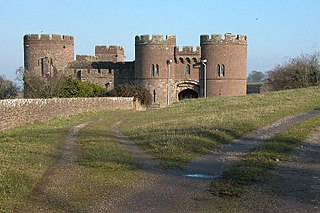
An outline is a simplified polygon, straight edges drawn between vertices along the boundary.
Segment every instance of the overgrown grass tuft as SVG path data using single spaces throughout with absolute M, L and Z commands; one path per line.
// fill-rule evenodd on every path
M 138 113 L 134 116 L 126 121 L 125 126 L 125 131 L 133 140 L 144 148 L 148 152 L 163 160 L 163 165 L 169 167 L 178 167 L 197 157 L 210 152 L 220 146 L 244 135 L 258 128 L 276 121 L 284 117 L 311 110 L 320 106 L 320 87 L 310 88 L 252 95 L 240 97 L 218 97 L 206 99 L 200 99 L 186 100 L 176 103 L 169 107 L 157 111 L 153 111 Z
M 312 133 L 317 130 L 319 131 L 320 121 L 320 115 L 307 121 L 298 124 L 291 128 L 286 132 L 278 135 L 263 144 L 256 150 L 247 155 L 244 159 L 235 165 L 228 171 L 224 173 L 223 178 L 213 182 L 211 186 L 211 190 L 214 195 L 225 197 L 226 196 L 239 196 L 244 192 L 243 188 L 249 185 L 263 180 L 271 175 L 271 171 L 275 169 L 283 161 L 287 161 L 295 147 L 299 145 Z

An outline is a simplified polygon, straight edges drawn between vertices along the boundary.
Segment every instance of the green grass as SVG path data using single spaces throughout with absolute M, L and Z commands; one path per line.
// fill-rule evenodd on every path
M 134 164 L 126 152 L 120 148 L 116 143 L 114 137 L 110 135 L 110 124 L 115 121 L 129 115 L 133 111 L 108 111 L 110 112 L 90 113 L 76 116 L 64 119 L 57 119 L 46 122 L 37 122 L 6 131 L 1 132 L 0 139 L 0 212 L 12 212 L 14 207 L 24 203 L 27 198 L 53 162 L 57 159 L 59 145 L 63 140 L 67 132 L 71 127 L 89 120 L 96 121 L 83 130 L 85 133 L 80 133 L 79 148 L 79 160 L 80 166 L 72 167 L 73 171 L 79 171 L 71 173 L 74 177 L 73 185 L 67 185 L 61 184 L 61 187 L 49 189 L 52 192 L 64 192 L 68 191 L 74 195 L 71 201 L 67 199 L 56 201 L 55 205 L 62 209 L 72 208 L 73 200 L 79 201 L 79 197 L 96 193 L 93 191 L 86 193 L 79 193 L 89 187 L 88 181 L 94 179 L 100 180 L 97 184 L 95 189 L 100 188 L 99 184 L 103 181 L 107 181 L 110 185 L 122 184 L 132 179 Z M 39 202 L 45 205 L 53 201 L 44 199 Z M 65 168 L 61 168 L 62 173 L 69 172 Z M 110 153 L 113 154 L 113 158 L 108 157 Z M 87 171 L 79 168 L 87 168 Z M 80 180 L 80 177 L 87 181 Z M 84 202 L 82 206 L 88 203 Z M 60 198 L 64 199 L 65 195 Z
M 12 212 L 14 206 L 24 203 L 28 196 L 49 167 L 57 159 L 58 147 L 67 132 L 72 126 L 90 120 L 94 121 L 79 132 L 77 147 L 78 161 L 75 165 L 58 168 L 60 172 L 66 176 L 70 176 L 70 181 L 45 189 L 56 199 L 44 198 L 36 203 L 49 211 L 56 212 L 70 211 L 80 212 L 99 201 L 100 196 L 113 198 L 111 194 L 136 184 L 145 174 L 139 173 L 135 170 L 135 163 L 128 153 L 120 147 L 110 129 L 110 125 L 119 120 L 125 119 L 124 128 L 128 135 L 148 152 L 163 160 L 165 166 L 169 167 L 182 165 L 198 156 L 211 152 L 218 147 L 255 129 L 273 122 L 281 118 L 320 107 L 320 88 L 309 88 L 239 97 L 219 97 L 207 99 L 198 99 L 182 101 L 171 106 L 157 111 L 138 112 L 126 111 L 113 111 L 87 114 L 65 119 L 57 119 L 45 123 L 40 122 L 1 132 L 0 139 L 0 212 Z M 290 134 L 303 138 L 307 135 L 302 131 L 295 130 L 287 135 L 280 135 L 276 141 L 271 141 L 265 147 L 249 156 L 244 165 L 239 165 L 240 171 L 235 170 L 228 175 L 235 178 L 224 184 L 229 186 L 231 193 L 233 186 L 232 180 L 237 183 L 242 183 L 259 180 L 260 176 L 256 175 L 261 173 L 265 174 L 277 164 L 270 159 L 276 158 L 283 159 L 285 151 L 289 153 L 300 139 L 290 138 Z M 297 142 L 288 143 L 284 142 L 289 139 Z M 250 170 L 240 168 L 250 167 L 256 165 Z M 279 146 L 282 151 L 278 154 Z M 306 126 L 302 128 L 312 129 Z
M 244 187 L 263 180 L 271 176 L 271 171 L 278 167 L 282 161 L 287 161 L 295 147 L 299 145 L 309 136 L 315 131 L 319 131 L 320 121 L 320 116 L 317 116 L 309 120 L 295 125 L 285 132 L 277 135 L 263 144 L 257 149 L 249 154 L 241 161 L 235 165 L 228 171 L 223 174 L 223 178 L 213 182 L 211 190 L 214 195 L 223 196 L 240 196 L 245 192 Z
M 320 106 L 320 88 L 308 88 L 306 89 L 292 90 L 238 97 L 219 97 L 207 99 L 199 99 L 187 100 L 176 103 L 169 107 L 157 111 L 141 112 L 128 119 L 124 125 L 126 133 L 138 144 L 142 146 L 146 151 L 163 160 L 163 165 L 169 167 L 178 167 L 183 165 L 194 158 L 210 152 L 223 144 L 230 142 L 233 138 L 238 138 L 251 131 L 258 128 L 276 121 L 284 117 L 313 109 Z

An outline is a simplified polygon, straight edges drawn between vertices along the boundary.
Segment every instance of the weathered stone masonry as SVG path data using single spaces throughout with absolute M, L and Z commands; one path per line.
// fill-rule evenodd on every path
M 86 112 L 93 112 L 102 110 L 113 109 L 135 109 L 135 104 L 133 98 L 117 97 L 107 97 L 103 98 L 73 98 L 39 99 L 14 99 L 0 100 L 0 131 L 3 130 L 18 126 L 19 125 L 29 123 L 36 121 L 46 121 L 50 119 L 56 118 L 60 118 L 78 114 Z

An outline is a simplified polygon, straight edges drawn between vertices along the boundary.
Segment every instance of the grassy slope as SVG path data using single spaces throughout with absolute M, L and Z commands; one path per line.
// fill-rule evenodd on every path
M 208 153 L 217 147 L 262 126 L 273 122 L 289 115 L 296 114 L 313 109 L 320 106 L 320 88 L 307 88 L 309 89 L 290 90 L 286 91 L 253 95 L 241 97 L 219 97 L 207 99 L 187 100 L 179 102 L 167 108 L 162 109 L 159 111 L 151 111 L 139 114 L 127 120 L 125 124 L 125 130 L 132 138 L 136 142 L 142 146 L 147 152 L 151 153 L 164 161 L 164 166 L 180 166 L 198 156 Z
M 134 164 L 128 154 L 118 146 L 110 131 L 110 125 L 115 121 L 127 118 L 125 128 L 128 134 L 149 152 L 163 159 L 168 166 L 179 166 L 195 157 L 209 152 L 218 146 L 257 128 L 289 115 L 309 110 L 320 106 L 320 88 L 315 88 L 294 90 L 241 97 L 220 97 L 208 99 L 189 100 L 183 101 L 160 111 L 134 113 L 106 112 L 95 114 L 89 114 L 61 120 L 55 120 L 45 123 L 37 123 L 2 132 L 0 136 L 0 212 L 11 212 L 13 205 L 21 204 L 57 156 L 57 147 L 70 127 L 88 120 L 101 119 L 80 131 L 78 148 L 80 160 L 75 170 L 80 171 L 76 181 L 65 189 L 48 189 L 55 193 L 62 193 L 67 189 L 74 197 L 65 198 L 66 206 L 59 206 L 60 209 L 69 210 L 75 205 L 84 209 L 94 201 L 103 190 L 113 190 L 127 184 L 132 184 L 131 178 L 140 177 L 134 171 Z M 97 181 L 89 191 L 92 181 Z

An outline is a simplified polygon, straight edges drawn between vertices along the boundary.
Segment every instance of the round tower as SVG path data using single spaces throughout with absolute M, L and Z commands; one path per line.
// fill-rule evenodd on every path
M 66 66 L 68 62 L 74 61 L 74 39 L 72 36 L 64 35 L 59 35 L 55 34 L 51 35 L 45 34 L 29 34 L 24 36 L 24 63 L 25 71 L 32 73 L 37 76 L 47 77 L 55 75 L 60 71 Z
M 173 35 L 167 35 L 164 39 L 163 35 L 142 35 L 135 37 L 135 75 L 136 83 L 145 87 L 149 90 L 153 97 L 153 102 L 158 104 L 162 107 L 173 102 L 175 100 L 174 87 L 174 68 L 173 64 L 171 64 L 174 60 L 174 51 L 176 44 L 176 37 Z M 170 71 L 170 77 L 167 76 Z
M 214 34 L 209 37 L 209 35 L 201 35 L 200 39 L 201 51 L 201 59 L 206 61 L 206 85 L 204 81 L 204 73 L 202 73 L 200 81 L 202 87 L 206 86 L 207 97 L 220 96 L 235 96 L 246 95 L 246 81 L 247 59 L 247 37 L 243 35 L 237 35 L 237 36 L 227 33 L 223 39 L 221 35 Z

